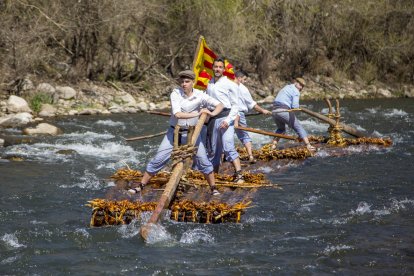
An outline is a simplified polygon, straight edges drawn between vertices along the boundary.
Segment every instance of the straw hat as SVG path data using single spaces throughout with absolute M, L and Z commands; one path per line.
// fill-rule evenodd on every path
M 178 76 L 180 77 L 178 78 L 185 78 L 193 80 L 195 79 L 195 73 L 191 70 L 186 70 L 179 72 Z
M 296 80 L 295 81 L 299 83 L 302 87 L 305 87 L 306 86 L 306 82 L 303 78 L 299 77 L 298 77 L 294 79 Z

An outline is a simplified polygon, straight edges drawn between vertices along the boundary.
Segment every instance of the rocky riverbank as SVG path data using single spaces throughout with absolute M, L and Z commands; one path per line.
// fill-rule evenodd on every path
M 99 83 L 88 81 L 80 82 L 75 85 L 59 84 L 48 82 L 34 81 L 28 78 L 24 78 L 2 87 L 0 106 L 0 128 L 15 127 L 23 127 L 31 123 L 42 122 L 43 118 L 64 115 L 88 115 L 145 112 L 151 110 L 165 110 L 170 108 L 169 94 L 176 85 L 175 80 L 165 78 L 156 82 L 151 86 L 136 87 L 129 84 L 119 84 L 111 82 Z M 305 77 L 307 85 L 302 94 L 302 99 L 345 98 L 361 99 L 372 98 L 414 97 L 414 85 L 400 85 L 393 87 L 380 83 L 375 83 L 368 85 L 364 85 L 359 82 L 347 80 L 339 83 L 330 77 Z M 247 85 L 250 89 L 253 96 L 259 103 L 271 103 L 278 91 L 287 83 L 274 78 L 263 84 L 256 81 L 256 76 L 251 76 L 251 79 Z M 23 133 L 34 133 L 27 130 Z M 57 129 L 54 133 L 60 133 Z M 46 133 L 51 134 L 47 129 Z

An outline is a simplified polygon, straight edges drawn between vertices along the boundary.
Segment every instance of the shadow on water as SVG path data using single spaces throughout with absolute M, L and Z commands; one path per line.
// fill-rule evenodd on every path
M 413 212 L 414 208 L 413 175 L 414 101 L 410 99 L 389 100 L 341 101 L 341 111 L 345 122 L 368 132 L 391 137 L 395 143 L 389 150 L 371 146 L 368 151 L 361 151 L 358 147 L 348 148 L 349 154 L 338 157 L 329 157 L 322 152 L 300 164 L 292 165 L 279 174 L 268 167 L 262 167 L 272 182 L 284 185 L 282 190 L 272 189 L 260 190 L 254 201 L 255 207 L 247 210 L 240 224 L 211 225 L 173 222 L 165 219 L 149 244 L 142 241 L 138 233 L 143 221 L 117 227 L 89 228 L 91 210 L 84 205 L 91 199 L 102 198 L 113 185 L 107 178 L 117 169 L 128 165 L 135 169 L 142 169 L 155 152 L 162 137 L 136 142 L 125 142 L 123 138 L 156 133 L 164 130 L 168 119 L 146 114 L 132 114 L 106 116 L 64 117 L 52 119 L 52 123 L 62 128 L 65 134 L 56 138 L 48 138 L 31 145 L 18 145 L 1 149 L 1 156 L 20 156 L 24 160 L 20 162 L 0 159 L 0 274 L 7 274 L 163 274 L 198 274 L 202 275 L 221 274 L 319 274 L 324 273 L 357 274 L 414 274 L 413 230 L 414 226 Z M 316 135 L 325 133 L 328 126 L 302 114 L 297 114 L 308 131 Z M 250 126 L 272 131 L 274 127 L 271 118 L 249 117 Z M 326 107 L 320 102 L 303 102 L 310 110 L 326 112 Z M 256 146 L 270 142 L 270 138 L 253 134 L 252 138 Z M 65 154 L 56 154 L 60 150 L 73 150 Z

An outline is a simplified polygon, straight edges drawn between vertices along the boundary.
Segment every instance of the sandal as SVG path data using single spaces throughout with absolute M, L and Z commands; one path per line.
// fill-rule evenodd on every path
M 309 144 L 305 146 L 308 147 L 306 148 L 310 151 L 316 151 L 316 148 L 313 146 Z
M 128 189 L 128 193 L 132 194 L 136 194 L 141 192 L 144 186 L 144 184 L 140 183 L 138 183 L 138 186 L 133 188 Z
M 250 164 L 254 164 L 258 161 L 252 156 L 249 156 L 249 162 Z
M 234 175 L 234 177 L 233 182 L 237 184 L 243 184 L 245 181 L 243 176 L 241 172 L 242 171 L 237 171 Z
M 212 191 L 212 195 L 215 196 L 220 195 L 220 192 L 216 189 L 215 189 Z

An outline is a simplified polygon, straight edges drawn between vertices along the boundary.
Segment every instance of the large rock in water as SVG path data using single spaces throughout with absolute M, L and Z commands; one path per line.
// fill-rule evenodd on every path
M 33 128 L 26 128 L 23 130 L 23 134 L 28 135 L 39 135 L 37 134 L 44 135 L 50 135 L 54 136 L 64 133 L 60 129 L 52 125 L 46 123 L 42 123 Z
M 5 127 L 16 127 L 20 126 L 25 125 L 33 121 L 33 117 L 30 113 L 24 112 L 23 113 L 13 114 L 8 115 L 3 117 L 0 117 L 0 126 Z
M 32 113 L 32 111 L 29 106 L 26 100 L 20 97 L 13 95 L 11 95 L 8 100 L 7 103 L 7 111 L 10 113 L 16 113 L 25 112 Z

